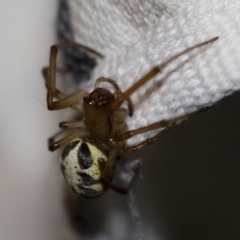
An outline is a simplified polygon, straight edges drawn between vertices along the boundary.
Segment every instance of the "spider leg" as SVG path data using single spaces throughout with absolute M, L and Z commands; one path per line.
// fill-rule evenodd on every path
M 67 96 L 59 90 L 56 87 L 55 92 L 55 97 L 60 100 L 66 98 Z M 46 81 L 46 86 L 48 89 L 47 85 L 47 81 L 49 73 L 49 68 L 43 68 L 42 72 L 43 76 Z M 76 104 L 71 105 L 70 107 L 75 110 L 82 113 L 83 112 L 82 107 L 80 104 L 74 103 Z M 59 69 L 62 71 L 65 71 L 61 69 Z
M 122 98 L 120 97 L 124 94 L 123 93 L 118 85 L 114 80 L 109 78 L 101 77 L 102 78 L 98 78 L 95 83 L 95 88 L 97 88 L 101 82 L 107 82 L 109 83 L 115 88 L 117 97 L 118 97 Z M 133 116 L 133 110 L 134 110 L 132 101 L 130 97 L 128 97 L 124 100 L 126 100 L 128 104 L 128 108 L 129 116 Z
M 65 122 L 61 122 L 59 123 L 59 127 L 63 129 L 69 129 L 80 128 L 85 127 L 85 125 L 83 121 L 69 121 Z
M 169 125 L 164 129 L 153 137 L 149 138 L 137 145 L 129 147 L 125 144 L 121 147 L 121 150 L 127 153 L 132 153 L 140 150 L 144 148 L 149 145 L 150 145 L 163 135 L 170 130 L 170 128 L 174 126 L 176 124 L 172 123 L 174 124 Z
M 137 174 L 134 174 L 133 178 L 131 180 L 128 184 L 127 187 L 124 188 L 111 183 L 110 181 L 105 179 L 101 179 L 101 181 L 104 185 L 107 188 L 111 188 L 113 190 L 122 194 L 127 194 L 132 187 L 135 180 L 137 176 Z
M 55 139 L 59 137 L 59 136 L 63 134 L 66 135 L 66 130 L 73 130 L 77 128 L 83 128 L 85 126 L 83 122 L 84 121 L 74 121 L 70 122 L 62 122 L 59 124 L 60 128 L 63 128 L 60 130 L 51 137 L 48 139 L 48 143 L 49 149 L 53 147 L 50 146 L 55 145 Z M 77 131 L 73 132 L 76 133 L 76 132 Z
M 116 138 L 117 141 L 123 141 L 128 139 L 136 135 L 161 128 L 165 127 L 169 128 L 170 127 L 177 122 L 180 121 L 184 120 L 198 113 L 208 110 L 210 108 L 206 108 L 187 114 L 183 116 L 178 117 L 168 120 L 163 120 L 145 127 L 143 127 L 133 130 L 128 131 L 124 133 L 120 134 L 117 135 Z
M 159 65 L 154 67 L 147 73 L 135 83 L 126 91 L 122 94 L 121 98 L 119 98 L 115 99 L 110 105 L 108 110 L 113 111 L 120 107 L 123 102 L 124 101 L 128 98 L 129 98 L 132 93 L 133 93 L 151 79 L 170 63 L 181 56 L 197 48 L 201 47 L 205 45 L 213 42 L 217 40 L 218 38 L 218 36 L 207 41 L 200 43 L 188 48 L 177 54 L 173 56 L 164 62 Z
M 59 137 L 59 136 L 64 134 L 65 136 L 66 131 L 62 129 L 58 131 L 52 136 L 48 139 L 48 146 L 52 145 L 55 141 L 55 139 Z
M 87 135 L 88 135 L 88 133 L 86 129 L 81 129 L 83 130 L 80 130 L 61 139 L 57 141 L 56 141 L 49 145 L 49 149 L 50 151 L 54 151 L 59 148 L 69 143 L 76 138 L 80 137 L 81 138 Z M 52 140 L 54 141 L 53 138 Z
M 84 49 L 90 52 L 95 54 L 100 57 L 103 57 L 103 55 L 88 47 L 84 46 L 80 44 L 72 43 L 64 43 L 62 44 L 58 44 L 54 45 L 51 47 L 50 60 L 49 75 L 46 82 L 48 91 L 47 96 L 47 101 L 48 109 L 51 110 L 56 110 L 66 108 L 72 106 L 72 105 L 77 103 L 82 99 L 88 94 L 85 90 L 80 90 L 73 93 L 68 96 L 66 96 L 62 99 L 55 101 L 52 100 L 56 97 L 58 97 L 55 95 L 59 95 L 59 90 L 56 89 L 56 60 L 58 49 L 63 48 L 71 47 L 75 48 L 75 47 L 79 48 L 79 47 Z M 60 95 L 63 96 L 65 95 Z
M 112 148 L 108 157 L 108 160 L 102 172 L 101 181 L 104 184 L 106 188 L 110 188 L 122 194 L 127 194 L 129 191 L 135 179 L 136 175 L 134 175 L 134 176 L 126 188 L 123 188 L 116 185 L 112 183 L 111 184 L 110 178 L 111 180 L 112 169 L 116 159 L 117 155 L 117 154 L 119 150 L 118 148 Z

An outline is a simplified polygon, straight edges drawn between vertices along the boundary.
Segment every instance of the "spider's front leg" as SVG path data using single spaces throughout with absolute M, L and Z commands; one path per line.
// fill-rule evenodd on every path
M 103 57 L 103 55 L 90 48 L 87 47 L 80 44 L 72 43 L 65 43 L 61 44 L 57 44 L 51 47 L 50 60 L 49 74 L 47 77 L 46 83 L 48 92 L 47 93 L 47 101 L 48 109 L 51 110 L 56 110 L 65 108 L 70 107 L 77 103 L 85 97 L 88 93 L 84 90 L 80 90 L 73 93 L 67 96 L 60 92 L 56 87 L 56 61 L 58 49 L 63 48 L 71 47 L 74 48 L 82 48 L 90 52 L 95 54 L 100 57 Z M 55 101 L 54 102 L 54 98 L 58 98 L 60 100 Z
M 113 111 L 120 107 L 124 100 L 125 101 L 127 99 L 138 89 L 153 78 L 155 76 L 159 73 L 167 66 L 172 62 L 177 59 L 181 56 L 197 48 L 201 47 L 210 43 L 212 43 L 218 39 L 220 37 L 215 37 L 211 39 L 201 43 L 195 45 L 186 49 L 179 53 L 174 55 L 167 60 L 161 63 L 161 64 L 154 67 L 148 72 L 144 75 L 128 89 L 121 95 L 121 98 L 116 98 L 109 106 L 109 110 L 112 111 Z
M 56 87 L 56 63 L 57 53 L 59 48 L 67 47 L 71 47 L 71 45 L 67 44 L 56 44 L 58 45 L 54 45 L 51 47 L 50 60 L 49 74 L 47 77 L 46 86 L 47 84 L 47 101 L 48 109 L 51 110 L 56 110 L 66 108 L 72 106 L 72 105 L 77 103 L 82 99 L 88 94 L 85 90 L 80 90 L 73 93 L 59 100 L 55 101 L 54 100 L 55 96 L 58 99 L 61 94 L 61 93 Z
M 67 96 L 66 95 L 56 88 L 55 89 L 55 98 L 60 99 L 58 100 L 65 99 Z M 46 82 L 46 88 L 48 89 L 47 83 L 49 76 L 49 68 L 43 68 L 42 73 L 44 78 Z M 76 104 L 71 105 L 70 107 L 75 110 L 81 113 L 83 112 L 82 107 L 81 105 L 76 103 Z M 58 70 L 59 72 L 59 69 Z

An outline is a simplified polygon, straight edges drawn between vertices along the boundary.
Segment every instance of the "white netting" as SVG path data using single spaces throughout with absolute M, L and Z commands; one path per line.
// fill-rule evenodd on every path
M 218 41 L 200 49 L 189 55 L 195 55 L 190 60 L 166 79 L 161 87 L 157 88 L 153 93 L 138 106 L 138 102 L 151 84 L 161 79 L 164 74 L 158 76 L 151 82 L 138 91 L 141 95 L 133 94 L 133 100 L 136 106 L 134 117 L 127 120 L 129 128 L 134 129 L 164 119 L 172 118 L 212 104 L 227 95 L 240 88 L 240 72 L 239 21 L 240 4 L 237 0 L 227 1 L 220 0 L 208 1 L 173 1 L 166 3 L 156 0 L 142 1 L 138 0 L 118 1 L 105 0 L 101 1 L 86 1 L 70 0 L 69 3 L 75 40 L 91 47 L 104 54 L 106 59 L 100 60 L 90 82 L 82 87 L 92 89 L 95 79 L 102 76 L 115 79 L 124 91 L 152 67 L 173 55 L 186 48 L 219 35 Z M 164 73 L 175 67 L 188 57 L 186 56 L 170 64 Z M 147 136 L 139 136 L 136 141 L 142 141 Z

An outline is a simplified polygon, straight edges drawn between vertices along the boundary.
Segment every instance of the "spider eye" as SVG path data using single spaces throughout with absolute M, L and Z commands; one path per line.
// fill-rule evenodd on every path
M 114 94 L 112 94 L 109 90 L 102 88 L 97 88 L 92 92 L 91 92 L 88 96 L 84 97 L 83 101 L 90 105 L 94 105 L 96 107 L 102 106 L 106 106 L 111 102 L 114 100 Z
M 95 197 L 101 195 L 105 189 L 104 185 L 100 182 L 102 168 L 102 164 L 107 162 L 107 156 L 99 149 L 94 145 L 88 142 L 81 139 L 77 139 L 72 142 L 65 147 L 62 154 L 61 159 L 61 169 L 66 182 L 68 186 L 75 194 L 80 195 L 86 197 Z

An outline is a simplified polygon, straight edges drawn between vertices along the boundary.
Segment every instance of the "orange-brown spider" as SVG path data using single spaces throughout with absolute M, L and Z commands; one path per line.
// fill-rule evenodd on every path
M 76 43 L 58 44 L 51 47 L 50 60 L 50 65 L 49 69 L 45 69 L 46 82 L 47 88 L 47 104 L 49 110 L 56 110 L 70 107 L 82 113 L 84 117 L 83 121 L 63 122 L 59 123 L 62 129 L 76 129 L 75 133 L 61 139 L 52 143 L 48 148 L 52 151 L 66 145 L 61 156 L 61 165 L 62 171 L 68 186 L 78 195 L 86 197 L 95 197 L 101 195 L 108 187 L 122 193 L 127 193 L 132 183 L 132 180 L 126 188 L 122 188 L 111 183 L 112 169 L 117 155 L 120 150 L 128 153 L 137 151 L 147 146 L 164 134 L 178 121 L 183 120 L 196 113 L 196 112 L 168 120 L 160 121 L 151 125 L 128 131 L 124 119 L 128 115 L 133 116 L 133 106 L 130 97 L 136 90 L 147 82 L 171 62 L 184 54 L 209 43 L 216 41 L 218 36 L 202 43 L 192 46 L 168 59 L 168 60 L 153 68 L 127 90 L 123 93 L 118 85 L 114 80 L 107 78 L 97 78 L 94 89 L 90 94 L 82 89 L 67 96 L 56 88 L 56 59 L 58 49 L 69 47 L 79 47 L 91 52 L 101 57 L 101 54 L 85 46 Z M 127 146 L 125 141 L 135 135 L 161 128 L 166 127 L 153 137 L 146 140 L 135 146 Z M 106 82 L 112 85 L 115 89 L 114 93 L 104 88 L 99 88 L 100 82 Z M 120 106 L 126 100 L 128 108 L 126 109 Z

